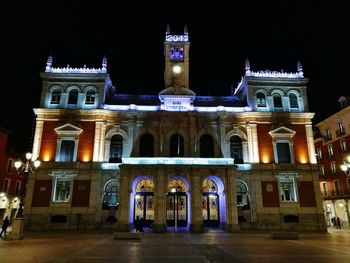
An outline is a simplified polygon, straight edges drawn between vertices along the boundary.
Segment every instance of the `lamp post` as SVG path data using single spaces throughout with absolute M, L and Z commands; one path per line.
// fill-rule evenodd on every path
M 41 162 L 38 160 L 32 161 L 32 153 L 29 152 L 25 154 L 26 160 L 24 164 L 20 159 L 14 163 L 17 173 L 23 175 L 24 180 L 23 185 L 23 187 L 21 193 L 21 200 L 17 214 L 16 218 L 22 218 L 23 216 L 23 210 L 24 202 L 26 195 L 26 189 L 28 180 L 29 172 L 34 173 L 36 169 L 40 166 Z

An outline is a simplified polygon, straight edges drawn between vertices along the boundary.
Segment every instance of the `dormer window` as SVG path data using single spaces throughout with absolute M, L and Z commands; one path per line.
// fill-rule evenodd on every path
M 51 99 L 50 104 L 60 104 L 61 96 L 61 90 L 59 89 L 54 89 L 51 94 Z

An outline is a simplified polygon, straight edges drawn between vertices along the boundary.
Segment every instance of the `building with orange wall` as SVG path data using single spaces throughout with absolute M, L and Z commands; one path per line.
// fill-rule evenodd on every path
M 316 124 L 317 130 L 315 134 L 315 146 L 320 172 L 320 186 L 325 214 L 325 216 L 328 226 L 334 226 L 334 220 L 332 224 L 332 218 L 340 218 L 341 227 L 349 227 L 349 223 L 350 213 L 349 215 L 350 204 L 349 200 L 350 196 L 350 170 L 344 171 L 340 168 L 346 161 L 350 163 L 350 105 L 350 101 L 348 97 L 341 97 L 339 100 L 341 108 L 338 112 L 334 114 L 322 121 Z
M 67 68 L 53 67 L 53 58 L 49 57 L 45 70 L 41 73 L 42 89 L 40 105 L 34 111 L 37 117 L 33 149 L 33 159 L 39 158 L 42 162 L 34 177 L 29 181 L 26 203 L 26 227 L 30 229 L 65 229 L 114 227 L 119 231 L 131 231 L 136 217 L 142 217 L 146 226 L 152 227 L 153 231 L 160 232 L 181 228 L 194 232 L 201 232 L 206 228 L 222 228 L 230 232 L 246 229 L 276 230 L 283 229 L 325 231 L 326 227 L 321 200 L 311 121 L 315 114 L 309 112 L 306 92 L 308 79 L 304 77 L 301 64 L 297 63 L 297 72 L 291 73 L 272 71 L 252 71 L 248 59 L 245 65 L 245 73 L 235 91 L 227 96 L 218 97 L 197 95 L 189 86 L 189 35 L 186 26 L 183 35 L 172 35 L 168 27 L 165 37 L 164 89 L 160 89 L 158 95 L 142 95 L 120 94 L 113 86 L 107 71 L 107 58 L 103 59 L 101 68 Z

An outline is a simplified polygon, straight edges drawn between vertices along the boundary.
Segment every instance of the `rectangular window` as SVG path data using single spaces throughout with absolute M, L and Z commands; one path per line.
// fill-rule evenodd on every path
M 297 202 L 296 195 L 295 178 L 279 178 L 279 184 L 281 201 L 284 202 Z
M 16 184 L 15 191 L 15 195 L 20 195 L 21 186 L 21 182 L 19 181 L 17 181 Z
M 74 155 L 75 141 L 71 140 L 62 140 L 61 143 L 60 147 L 59 160 L 61 162 L 70 162 L 74 161 Z
M 327 183 L 323 182 L 325 183 L 322 183 L 322 191 L 323 197 L 327 197 L 328 195 L 328 190 Z
M 333 145 L 332 144 L 328 144 L 327 146 L 328 150 L 328 154 L 330 158 L 334 156 Z
M 343 122 L 339 122 L 338 124 L 338 128 L 341 134 L 344 134 L 344 127 L 342 123 Z
M 3 192 L 7 193 L 10 185 L 10 179 L 6 178 L 4 179 Z
M 291 160 L 290 147 L 289 143 L 276 143 L 277 154 L 278 162 L 279 163 L 291 163 Z
M 322 177 L 326 176 L 325 175 L 324 165 L 321 165 L 320 168 L 320 172 Z
M 339 196 L 341 192 L 340 189 L 340 187 L 339 180 L 334 180 L 333 182 L 334 188 L 334 192 L 335 196 Z
M 69 202 L 70 200 L 71 182 L 71 178 L 56 178 L 55 182 L 54 195 L 53 201 L 56 202 Z
M 318 160 L 322 160 L 322 149 L 321 148 L 317 148 L 317 156 Z
M 347 150 L 347 146 L 345 138 L 344 140 L 341 140 L 340 143 L 340 147 L 342 152 L 346 152 Z
M 14 162 L 12 159 L 8 159 L 7 168 L 7 173 L 11 173 L 12 171 L 13 166 Z
M 333 176 L 337 174 L 336 163 L 337 162 L 331 162 L 331 171 Z
M 326 129 L 326 140 L 331 140 L 332 138 L 331 134 L 330 129 Z

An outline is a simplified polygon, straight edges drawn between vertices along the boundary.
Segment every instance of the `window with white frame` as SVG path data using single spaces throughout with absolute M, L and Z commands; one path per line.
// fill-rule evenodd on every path
M 340 141 L 340 147 L 342 152 L 346 152 L 347 150 L 347 144 L 345 139 L 341 140 Z
M 71 201 L 72 190 L 74 177 L 77 176 L 77 171 L 73 170 L 54 170 L 49 172 L 49 177 L 50 175 L 53 179 L 53 184 L 52 201 L 55 202 L 60 202 L 62 203 Z
M 20 195 L 21 185 L 21 181 L 16 181 L 15 191 L 15 195 Z
M 287 177 L 289 176 L 283 177 L 282 176 L 278 178 L 280 194 L 280 198 L 282 202 L 297 202 L 296 193 L 296 187 L 295 178 L 293 177 Z
M 320 147 L 318 148 L 317 149 L 317 156 L 318 160 L 322 160 L 322 148 Z
M 51 93 L 51 99 L 50 104 L 60 104 L 61 96 L 61 89 L 59 88 L 54 89 Z
M 330 158 L 334 156 L 333 144 L 332 146 L 332 144 L 328 144 L 327 146 L 328 150 L 328 154 Z
M 298 102 L 298 98 L 296 94 L 292 93 L 290 93 L 289 96 L 290 108 L 299 108 Z
M 336 162 L 331 162 L 330 167 L 331 165 L 331 171 L 332 175 L 336 175 L 337 171 L 336 164 Z
M 276 93 L 273 94 L 273 99 L 274 107 L 277 108 L 282 108 L 283 106 L 282 102 L 282 98 L 280 94 Z
M 330 129 L 326 129 L 326 138 L 330 140 L 332 139 L 331 133 Z
M 3 187 L 2 191 L 6 193 L 8 192 L 10 185 L 10 179 L 9 178 L 5 178 L 4 181 Z
M 340 134 L 344 134 L 344 127 L 342 122 L 339 122 L 338 125 L 338 127 Z
M 58 162 L 75 162 L 77 159 L 78 144 L 79 140 L 79 136 L 82 131 L 82 129 L 70 124 L 66 124 L 59 127 L 55 128 L 55 130 L 58 135 L 55 161 Z
M 325 172 L 324 165 L 320 165 L 320 172 L 322 176 L 325 176 Z
M 256 96 L 256 99 L 257 107 L 266 107 L 266 97 L 264 93 L 260 92 L 258 92 Z
M 7 173 L 11 173 L 14 165 L 14 163 L 13 159 L 8 159 L 7 168 Z
M 341 195 L 339 194 L 341 193 L 339 180 L 333 180 L 334 191 L 334 195 L 337 196 Z
M 71 190 L 71 186 L 72 182 L 71 178 L 64 178 L 58 177 L 55 179 L 54 196 L 53 201 L 56 202 L 69 202 L 70 200 Z
M 293 139 L 292 139 L 296 132 L 286 127 L 282 126 L 269 132 L 270 136 L 271 134 L 273 144 L 274 154 L 275 163 L 295 163 L 293 144 Z
M 85 104 L 94 104 L 95 102 L 95 91 L 93 89 L 89 89 L 86 93 L 86 97 Z

